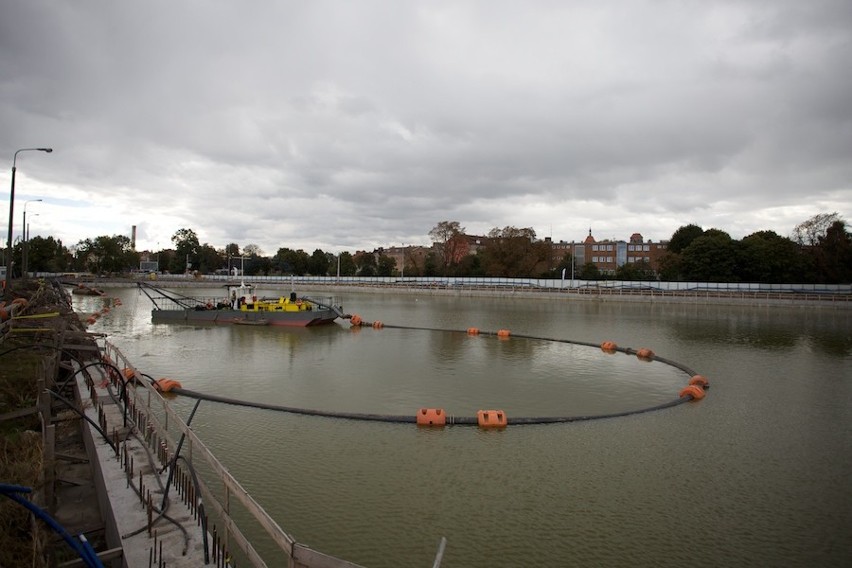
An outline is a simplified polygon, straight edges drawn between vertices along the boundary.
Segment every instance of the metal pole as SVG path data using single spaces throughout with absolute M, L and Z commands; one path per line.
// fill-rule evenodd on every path
M 23 235 L 22 248 L 22 277 L 26 278 L 28 267 L 28 244 L 29 238 L 27 229 L 28 225 L 26 219 L 26 208 L 28 203 L 33 202 L 42 202 L 42 199 L 36 199 L 34 200 L 29 200 L 25 201 L 23 209 L 23 218 L 22 231 Z
M 26 151 L 42 151 L 50 154 L 53 150 L 52 148 L 23 148 L 16 151 L 13 158 L 10 195 L 9 216 L 9 222 L 7 242 L 7 271 L 6 278 L 9 282 L 12 278 L 12 268 L 13 264 L 12 257 L 13 219 L 16 170 L 16 161 L 18 153 Z

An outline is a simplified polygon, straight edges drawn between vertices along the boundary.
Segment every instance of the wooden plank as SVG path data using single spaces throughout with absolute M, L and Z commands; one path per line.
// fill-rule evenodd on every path
M 16 419 L 39 413 L 39 408 L 35 406 L 27 408 L 21 409 L 0 415 L 0 422 Z
M 103 562 L 123 558 L 123 548 L 114 548 L 97 553 L 98 558 Z M 84 560 L 79 558 L 71 561 L 64 562 L 58 565 L 57 568 L 86 568 L 87 564 Z

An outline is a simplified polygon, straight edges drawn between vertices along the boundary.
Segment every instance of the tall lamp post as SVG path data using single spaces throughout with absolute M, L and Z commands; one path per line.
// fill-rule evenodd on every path
M 28 267 L 28 243 L 29 239 L 28 232 L 28 227 L 26 219 L 26 208 L 28 203 L 33 202 L 42 202 L 42 199 L 26 200 L 23 209 L 23 218 L 22 231 L 23 235 L 22 258 L 22 277 L 26 279 Z
M 16 168 L 16 162 L 17 156 L 20 152 L 31 151 L 40 151 L 48 153 L 52 152 L 53 148 L 23 148 L 18 150 L 14 153 L 11 180 L 10 200 L 9 211 L 9 222 L 7 242 L 7 258 L 6 277 L 7 281 L 11 281 L 12 277 L 12 267 L 13 263 L 12 258 L 13 219 Z

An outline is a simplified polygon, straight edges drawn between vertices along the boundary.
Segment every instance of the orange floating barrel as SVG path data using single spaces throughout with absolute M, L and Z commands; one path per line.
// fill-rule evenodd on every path
M 383 323 L 380 321 L 375 321 L 374 323 L 373 321 L 372 327 L 375 329 L 382 329 L 383 327 Z
M 705 391 L 701 387 L 697 385 L 688 385 L 681 390 L 678 397 L 682 398 L 689 395 L 695 401 L 703 399 L 705 395 Z
M 416 422 L 418 426 L 446 426 L 446 415 L 443 409 L 426 408 L 422 408 L 418 410 L 416 417 Z
M 358 314 L 355 314 L 351 316 L 350 320 L 350 324 L 353 326 L 360 326 L 363 320 L 362 319 Z
M 695 385 L 699 386 L 704 389 L 709 388 L 709 382 L 704 376 L 700 375 L 694 375 L 689 381 L 688 385 Z
M 497 336 L 501 338 L 508 338 L 510 335 L 510 330 L 506 329 L 501 329 L 497 331 Z
M 503 428 L 507 426 L 507 418 L 505 413 L 501 410 L 479 410 L 477 413 L 478 424 L 480 428 Z
M 122 372 L 123 375 L 125 379 L 129 380 L 134 378 L 135 374 L 134 370 L 131 368 L 124 368 Z
M 181 383 L 175 380 L 166 378 L 161 378 L 155 381 L 154 385 L 157 390 L 161 392 L 168 392 L 176 388 L 181 388 Z
M 601 350 L 607 353 L 611 354 L 616 352 L 617 346 L 615 342 L 611 341 L 604 341 L 601 345 Z
M 467 329 L 468 336 L 469 335 L 478 335 L 480 331 L 478 328 L 475 327 L 471 327 Z
M 640 359 L 646 360 L 650 360 L 656 355 L 651 349 L 645 348 L 641 348 L 636 352 L 636 356 Z

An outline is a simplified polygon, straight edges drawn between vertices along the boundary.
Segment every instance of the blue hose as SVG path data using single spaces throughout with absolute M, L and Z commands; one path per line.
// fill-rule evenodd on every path
M 102 563 L 93 549 L 83 534 L 79 535 L 79 541 L 73 537 L 54 519 L 49 514 L 20 495 L 32 493 L 32 489 L 28 487 L 0 483 L 0 494 L 4 495 L 14 501 L 18 503 L 29 510 L 48 525 L 68 543 L 75 551 L 89 568 L 104 568 Z

